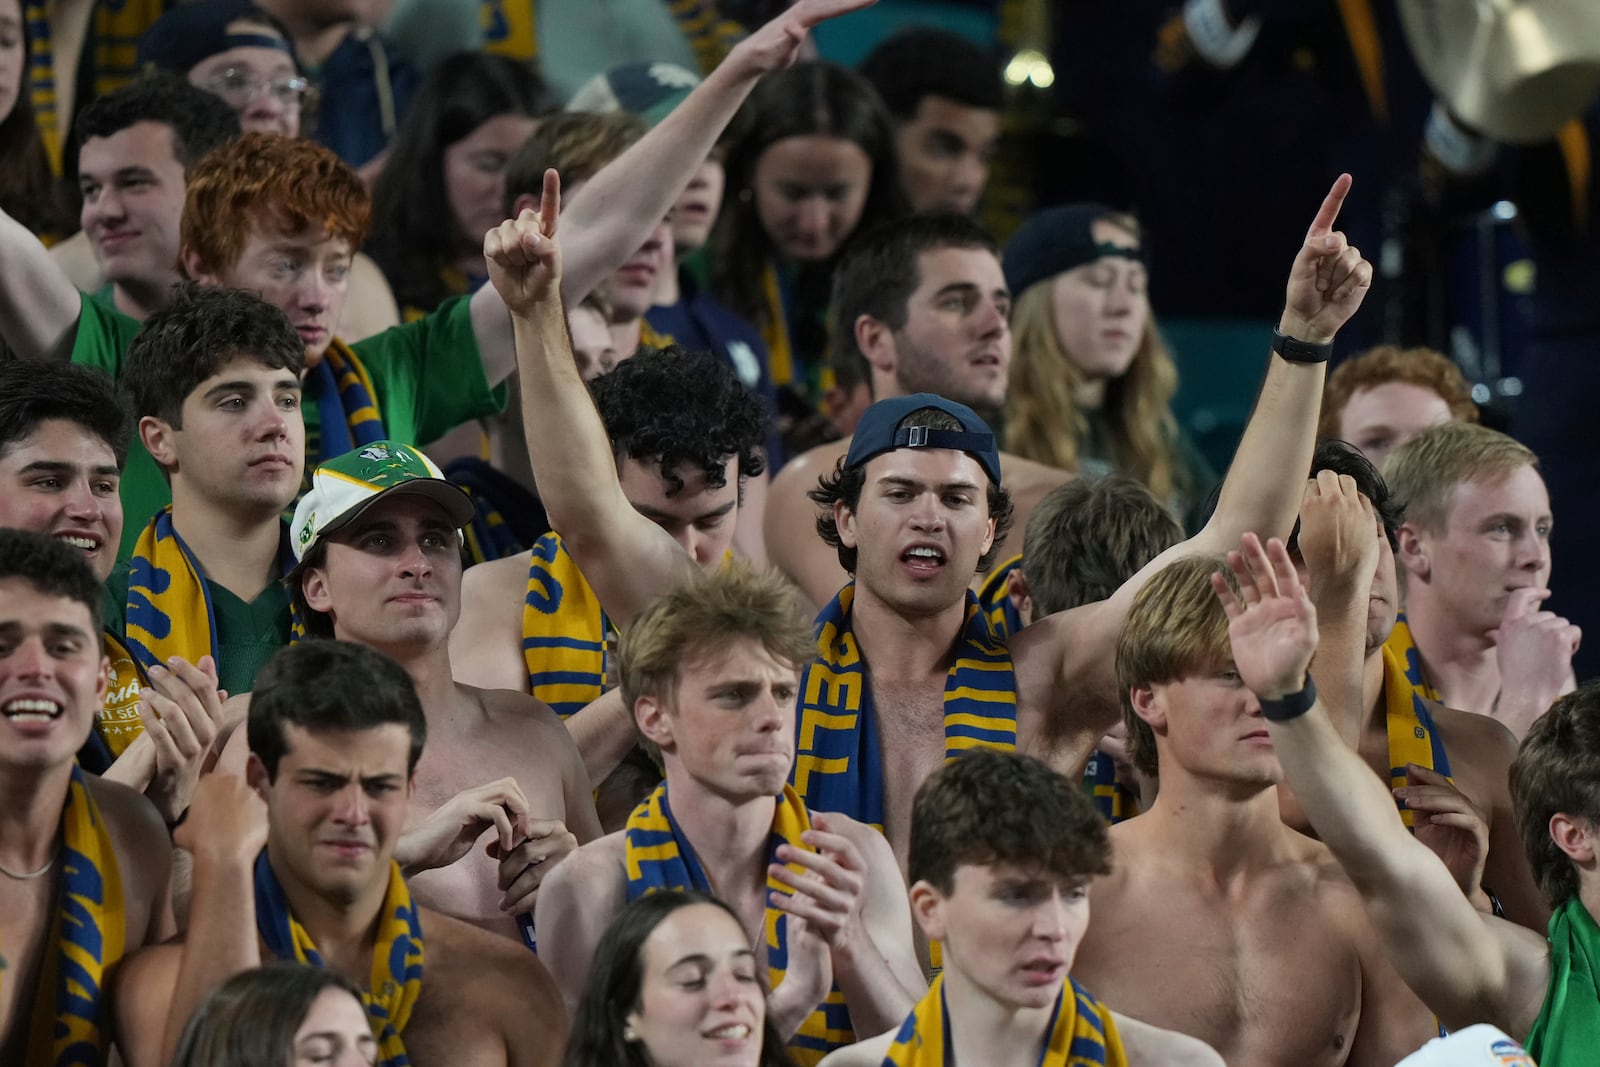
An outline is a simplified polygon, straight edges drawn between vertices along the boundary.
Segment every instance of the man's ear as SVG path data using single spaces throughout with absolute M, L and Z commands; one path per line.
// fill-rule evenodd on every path
M 1033 621 L 1033 602 L 1028 589 L 1027 581 L 1021 567 L 1014 567 L 1008 574 L 1005 595 L 1026 626 Z
M 635 702 L 634 713 L 635 721 L 641 734 L 663 752 L 670 750 L 673 742 L 672 719 L 665 704 L 653 695 L 641 695 Z
M 328 588 L 325 569 L 320 567 L 308 567 L 300 577 L 301 591 L 307 607 L 323 614 L 331 614 L 331 595 Z
M 1595 829 L 1587 821 L 1559 811 L 1550 817 L 1549 833 L 1558 848 L 1579 866 L 1592 868 L 1596 863 Z
M 1130 689 L 1130 701 L 1135 712 L 1157 735 L 1165 732 L 1166 727 L 1164 702 L 1157 699 L 1152 686 L 1135 686 Z
M 926 936 L 931 941 L 945 939 L 947 933 L 944 912 L 945 896 L 925 880 L 919 880 L 909 889 L 909 897 L 914 917 Z
M 189 279 L 201 285 L 210 286 L 219 286 L 223 283 L 215 272 L 206 269 L 200 256 L 192 247 L 185 245 L 180 252 L 180 260 L 183 272 Z
M 858 548 L 855 526 L 855 513 L 842 501 L 836 500 L 833 504 L 833 516 L 835 524 L 841 543 L 848 548 Z
M 858 349 L 870 365 L 880 373 L 892 376 L 895 371 L 896 350 L 892 331 L 883 321 L 863 313 L 857 317 L 854 326 L 854 335 Z
M 140 418 L 137 428 L 141 442 L 157 464 L 165 469 L 175 469 L 177 465 L 176 451 L 173 437 L 174 431 L 170 424 L 156 416 L 147 415 Z
M 253 752 L 247 757 L 246 772 L 246 784 L 265 800 L 269 799 L 271 782 L 267 770 L 258 755 Z
M 1431 570 L 1426 536 L 1411 522 L 1404 522 L 1397 531 L 1397 548 L 1395 554 L 1397 561 L 1407 574 L 1421 581 L 1427 581 Z

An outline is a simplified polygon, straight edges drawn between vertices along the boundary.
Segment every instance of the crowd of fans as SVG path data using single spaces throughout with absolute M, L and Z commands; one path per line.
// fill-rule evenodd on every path
M 1036 210 L 1002 243 L 977 221 L 1007 101 L 996 51 L 942 28 L 888 36 L 854 70 L 816 57 L 809 34 L 872 0 L 637 0 L 601 26 L 598 3 L 0 0 L 0 1064 L 39 1065 L 949 1065 L 1589 1064 L 1600 1042 L 1600 690 L 1576 684 L 1580 627 L 1549 608 L 1552 510 L 1536 452 L 1485 424 L 1457 365 L 1432 349 L 1383 344 L 1328 368 L 1336 341 L 1383 279 L 1351 240 L 1352 177 L 1341 173 L 1288 240 L 1277 328 L 1262 336 L 1251 417 L 1220 480 L 1173 414 L 1179 373 L 1151 305 L 1145 239 L 1135 215 L 1087 200 Z M 1197 42 L 1227 52 L 1243 33 L 1214 2 L 1188 4 Z

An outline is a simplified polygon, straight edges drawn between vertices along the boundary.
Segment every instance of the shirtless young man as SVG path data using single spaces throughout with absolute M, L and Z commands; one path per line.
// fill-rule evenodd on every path
M 1533 452 L 1510 437 L 1476 424 L 1452 422 L 1431 427 L 1394 452 L 1385 463 L 1385 475 L 1395 495 L 1406 503 L 1406 520 L 1398 532 L 1397 558 L 1405 574 L 1404 614 L 1387 643 L 1407 666 L 1411 682 L 1422 697 L 1499 719 L 1519 738 L 1558 696 L 1576 687 L 1571 660 L 1582 637 L 1578 626 L 1540 606 L 1548 596 L 1552 565 L 1550 500 Z
M 1324 441 L 1316 450 L 1297 535 L 1289 544 L 1329 641 L 1357 641 L 1365 650 L 1358 692 L 1338 693 L 1342 678 L 1327 678 L 1327 690 L 1342 734 L 1380 777 L 1406 792 L 1406 807 L 1432 815 L 1460 811 L 1464 800 L 1483 818 L 1485 838 L 1456 868 L 1464 890 L 1488 910 L 1498 901 L 1506 917 L 1535 930 L 1543 929 L 1549 917 L 1528 867 L 1513 818 L 1507 775 L 1517 750 L 1511 732 L 1488 717 L 1454 709 L 1419 696 L 1406 676 L 1406 662 L 1385 645 L 1396 624 L 1398 593 L 1393 547 L 1402 518 L 1399 504 L 1373 466 L 1344 442 Z M 1428 817 L 1406 815 L 1426 842 L 1435 839 Z M 1286 810 L 1295 826 L 1304 818 L 1295 810 Z
M 0 876 L 0 1063 L 17 1064 L 100 1061 L 109 1047 L 111 988 L 124 953 L 172 934 L 169 894 L 171 847 L 157 811 L 131 790 L 80 771 L 73 762 L 104 702 L 107 683 L 100 638 L 100 586 L 79 549 L 37 533 L 0 528 Z
M 1139 591 L 1115 651 L 1133 760 L 1144 768 L 1155 751 L 1161 789 L 1148 811 L 1112 828 L 1113 872 L 1094 886 L 1095 922 L 1079 948 L 1078 977 L 1117 1011 L 1206 1040 L 1233 1067 L 1292 1064 L 1387 1067 L 1437 1033 L 1432 1017 L 1390 967 L 1362 911 L 1359 897 L 1325 847 L 1283 823 L 1275 786 L 1282 776 L 1261 718 L 1261 706 L 1241 684 L 1228 652 L 1226 621 L 1209 584 L 1217 559 L 1192 556 L 1162 571 Z
M 263 670 L 250 704 L 248 784 L 234 775 L 206 774 L 176 842 L 194 855 L 193 896 L 185 939 L 150 949 L 129 961 L 117 985 L 118 1042 L 130 1067 L 160 1067 L 168 1062 L 182 1028 L 205 995 L 230 976 L 274 958 L 295 959 L 336 970 L 366 990 L 380 1065 L 410 1062 L 418 1067 L 554 1065 L 560 1058 L 567 1027 L 564 1008 L 547 972 L 526 948 L 415 903 L 392 856 L 408 810 L 428 724 L 406 670 L 375 650 L 345 642 L 317 640 L 283 649 Z
M 1324 661 L 1323 676 L 1341 670 L 1353 679 L 1359 670 L 1360 645 L 1347 639 L 1340 648 L 1319 639 L 1317 614 L 1281 544 L 1247 536 L 1228 562 L 1239 588 L 1237 596 L 1213 578 L 1230 621 L 1229 636 L 1241 681 L 1272 714 L 1265 722 L 1286 777 L 1315 828 L 1355 884 L 1392 963 L 1446 1026 L 1454 1030 L 1485 1021 L 1513 1036 L 1543 1067 L 1579 1067 L 1592 1063 L 1600 1029 L 1600 1009 L 1590 961 L 1600 949 L 1600 879 L 1596 827 L 1600 825 L 1600 687 L 1586 686 L 1561 698 L 1531 727 L 1510 773 L 1516 814 L 1530 863 L 1553 913 L 1547 938 L 1473 908 L 1444 864 L 1394 816 L 1391 796 L 1339 736 L 1306 673 L 1313 651 Z M 1448 824 L 1470 834 L 1470 819 L 1453 818 Z
M 1149 1025 L 1112 1010 L 1071 977 L 1075 954 L 1090 920 L 1089 885 L 1111 867 L 1105 823 L 1080 789 L 1039 761 L 1016 753 L 977 751 L 942 768 L 921 785 L 914 803 L 910 854 L 912 911 L 926 936 L 943 944 L 943 974 L 899 1028 L 829 1055 L 826 1067 L 985 1065 L 989 1067 L 1061 1067 L 1067 1063 L 1112 1062 L 1137 1067 L 1221 1067 L 1222 1059 L 1197 1039 Z
M 460 613 L 460 528 L 472 516 L 471 500 L 416 449 L 396 442 L 377 442 L 322 464 L 296 510 L 291 536 L 300 562 L 290 577 L 291 594 L 309 635 L 351 641 L 377 649 L 406 669 L 426 715 L 430 744 L 418 767 L 396 859 L 422 904 L 533 947 L 532 904 L 539 884 L 558 859 L 600 832 L 587 775 L 571 738 L 548 706 L 523 694 L 475 688 L 453 682 L 447 638 Z M 475 846 L 487 829 L 497 833 L 486 849 Z
M 1010 518 L 992 433 L 971 410 L 927 394 L 880 401 L 864 415 L 851 446 L 852 456 L 818 492 L 832 504 L 817 523 L 831 528 L 847 570 L 856 570 L 853 625 L 839 597 L 819 621 L 819 649 L 829 664 L 810 664 L 802 684 L 795 786 L 814 806 L 883 827 L 902 862 L 909 835 L 910 793 L 947 758 L 946 725 L 926 711 L 952 702 L 950 752 L 974 743 L 1022 748 L 1071 775 L 1078 774 L 1120 706 L 1111 663 L 1116 634 L 1137 587 L 1174 558 L 1221 547 L 1246 529 L 1290 529 L 1303 491 L 1302 480 L 1285 473 L 1308 468 L 1324 366 L 1274 356 L 1253 417 L 1225 483 L 1217 513 L 1197 537 L 1166 552 L 1108 600 L 1046 618 L 997 647 L 971 621 L 977 607 L 968 586 Z M 633 595 L 670 588 L 694 565 L 661 530 L 628 507 L 604 452 L 604 436 L 570 354 L 557 292 L 561 255 L 554 239 L 560 196 L 551 172 L 539 217 L 526 212 L 485 238 L 491 276 L 512 312 L 526 416 L 547 444 L 529 454 L 550 512 L 580 503 Z M 1370 283 L 1371 266 L 1331 228 L 1349 183 L 1342 176 L 1323 203 L 1291 270 L 1281 347 L 1304 358 L 1289 339 L 1325 344 L 1358 307 Z M 959 285 L 946 299 L 958 323 L 973 299 L 992 304 L 993 288 Z M 822 778 L 852 791 L 859 782 L 878 802 L 809 793 Z M 994 725 L 971 731 L 972 700 Z M 869 704 L 876 713 L 878 737 L 860 713 Z M 932 428 L 917 413 L 932 408 Z M 882 762 L 877 776 L 860 765 Z M 983 692 L 972 697 L 974 674 Z
M 800 1063 L 815 1064 L 831 1049 L 899 1022 L 925 987 L 914 949 L 904 884 L 883 836 L 846 816 L 811 812 L 786 783 L 794 754 L 794 714 L 799 664 L 812 655 L 812 640 L 791 588 L 779 578 L 732 563 L 659 597 L 626 629 L 621 647 L 622 693 L 640 735 L 659 755 L 666 781 L 632 812 L 624 829 L 581 848 L 552 872 L 539 899 L 541 953 L 572 1005 L 587 985 L 595 949 L 612 920 L 629 901 L 659 888 L 695 888 L 716 893 L 738 913 L 759 959 L 772 975 L 770 1017 Z
M 849 245 L 836 272 L 832 303 L 835 325 L 832 342 L 836 352 L 859 351 L 870 367 L 871 397 L 880 400 L 929 391 L 987 414 L 1004 407 L 1012 343 L 1009 325 L 1010 298 L 995 241 L 981 226 L 962 215 L 916 215 L 871 229 Z M 817 607 L 827 604 L 849 577 L 833 550 L 813 535 L 816 508 L 808 496 L 820 478 L 831 473 L 850 447 L 849 438 L 812 448 L 783 466 L 769 488 L 764 530 L 770 558 Z M 1003 452 L 1000 460 L 1019 525 L 1025 526 L 1033 509 L 1047 492 L 1071 478 L 1071 473 Z

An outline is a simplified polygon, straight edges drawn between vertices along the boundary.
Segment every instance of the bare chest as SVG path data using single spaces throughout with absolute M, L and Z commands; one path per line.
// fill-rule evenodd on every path
M 0 884 L 0 1063 L 25 1063 L 29 1030 L 37 996 L 49 996 L 48 992 L 39 993 L 51 918 L 48 904 L 53 897 L 52 877 L 47 876 L 38 880 Z
M 1214 1046 L 1232 1067 L 1293 1064 L 1297 1067 L 1336 1067 L 1349 1063 L 1361 1017 L 1362 969 L 1359 954 L 1340 924 L 1321 911 L 1314 896 L 1269 887 L 1235 898 L 1129 885 L 1122 894 L 1095 892 L 1092 924 L 1077 958 L 1075 976 L 1116 1009 L 1150 1023 L 1193 1035 Z
M 944 703 L 945 674 L 919 682 L 900 684 L 872 681 L 872 692 L 878 730 L 879 753 L 882 761 L 885 833 L 904 873 L 909 843 L 912 798 L 923 781 L 943 765 L 945 754 Z

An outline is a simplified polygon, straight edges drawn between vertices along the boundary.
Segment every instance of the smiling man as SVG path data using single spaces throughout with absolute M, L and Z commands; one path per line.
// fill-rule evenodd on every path
M 1148 1025 L 1111 1010 L 1070 976 L 1078 946 L 1090 922 L 1090 883 L 1109 872 L 1111 857 L 1104 824 L 1084 793 L 1038 760 L 1012 753 L 975 752 L 934 773 L 919 789 L 913 807 L 910 859 L 912 909 L 924 935 L 942 944 L 944 971 L 900 1028 L 829 1055 L 825 1067 L 941 1067 L 948 1063 L 980 1063 L 994 1067 L 1060 1067 L 1068 1063 L 1116 1063 L 1136 1067 L 1221 1067 L 1220 1056 L 1196 1039 Z
M 1540 606 L 1550 594 L 1552 515 L 1550 501 L 1533 452 L 1504 434 L 1470 423 L 1450 422 L 1428 428 L 1392 454 L 1383 468 L 1393 494 L 1405 503 L 1406 521 L 1399 529 L 1396 555 L 1404 574 L 1404 611 L 1387 645 L 1406 666 L 1410 683 L 1421 697 L 1500 719 L 1519 739 L 1557 697 L 1576 688 L 1571 660 L 1582 637 L 1578 627 Z
M 100 651 L 99 583 L 76 547 L 36 533 L 0 528 L 0 796 L 0 874 L 0 941 L 5 947 L 5 981 L 0 986 L 0 1063 L 102 1062 L 110 1040 L 110 987 L 124 953 L 171 935 L 169 897 L 171 850 L 156 810 L 126 788 L 86 774 L 73 763 L 105 698 L 105 660 Z

